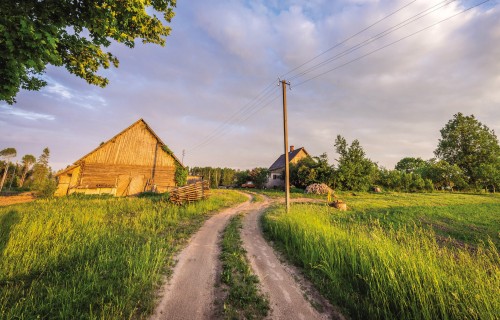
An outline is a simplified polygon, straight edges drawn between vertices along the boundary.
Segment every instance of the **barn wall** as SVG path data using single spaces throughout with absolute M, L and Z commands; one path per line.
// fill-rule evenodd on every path
M 126 175 L 132 178 L 138 176 L 144 176 L 143 188 L 145 186 L 147 181 L 151 179 L 152 175 L 152 167 L 147 166 L 127 165 L 115 165 L 105 164 L 85 163 L 81 178 L 80 187 L 88 188 L 107 187 L 116 187 L 119 175 Z M 170 166 L 168 167 L 156 167 L 155 172 L 154 182 L 158 187 L 165 188 L 170 188 L 175 186 L 175 167 Z

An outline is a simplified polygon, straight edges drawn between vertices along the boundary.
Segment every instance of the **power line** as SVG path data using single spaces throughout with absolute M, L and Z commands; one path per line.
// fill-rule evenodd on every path
M 328 52 L 338 47 L 352 39 L 376 25 L 397 13 L 404 9 L 412 4 L 418 0 L 414 0 L 412 1 L 389 14 L 375 22 L 370 25 L 347 38 L 331 47 L 319 54 L 296 67 L 284 74 L 282 77 L 283 78 L 294 71 L 311 62 L 322 56 Z
M 293 80 L 299 77 L 307 74 L 331 62 L 339 59 L 365 46 L 390 34 L 420 19 L 458 0 L 445 0 L 413 16 L 379 33 L 371 38 L 365 40 L 341 52 L 336 55 L 321 62 L 289 78 Z
M 451 16 L 441 20 L 435 23 L 417 31 L 410 34 L 404 37 L 390 43 L 370 52 L 359 57 L 355 59 L 349 61 L 334 68 L 328 70 L 313 77 L 299 83 L 294 86 L 296 87 L 302 85 L 312 80 L 322 76 L 328 73 L 336 70 L 352 63 L 360 60 L 372 54 L 382 50 L 397 43 L 431 28 L 441 23 L 451 19 L 459 15 L 479 6 L 490 1 L 491 0 L 485 0 L 475 5 L 465 9 Z

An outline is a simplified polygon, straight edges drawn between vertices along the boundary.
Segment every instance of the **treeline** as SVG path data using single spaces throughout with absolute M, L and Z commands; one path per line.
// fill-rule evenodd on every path
M 354 140 L 350 145 L 341 135 L 337 136 L 334 146 L 339 157 L 336 165 L 330 165 L 326 154 L 316 157 L 303 159 L 295 165 L 291 164 L 290 175 L 290 181 L 292 185 L 302 188 L 313 183 L 324 183 L 335 189 L 366 191 L 380 186 L 386 190 L 410 192 L 440 190 L 488 190 L 494 192 L 500 187 L 500 147 L 494 131 L 477 121 L 473 115 L 467 117 L 458 112 L 445 126 L 441 131 L 441 138 L 434 153 L 436 157 L 428 160 L 424 160 L 420 158 L 406 157 L 400 160 L 392 170 L 381 167 L 367 157 L 358 140 Z
M 195 176 L 201 176 L 205 180 L 210 181 L 210 188 L 227 187 L 234 187 L 239 186 L 251 180 L 258 188 L 263 188 L 267 181 L 269 172 L 267 168 L 256 168 L 249 170 L 239 170 L 228 168 L 198 167 L 194 167 L 189 170 L 190 175 Z
M 36 159 L 34 155 L 28 154 L 24 155 L 20 161 L 13 161 L 17 156 L 17 150 L 14 148 L 7 148 L 0 151 L 0 191 L 35 191 L 41 196 L 51 196 L 55 190 L 56 184 L 51 168 L 49 166 L 49 160 L 50 152 L 48 148 L 43 149 L 42 154 Z

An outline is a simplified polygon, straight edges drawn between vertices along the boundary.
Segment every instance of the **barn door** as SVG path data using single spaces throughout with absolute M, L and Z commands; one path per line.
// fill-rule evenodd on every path
M 129 186 L 131 182 L 130 175 L 119 175 L 118 178 L 117 185 L 116 196 L 124 196 L 128 195 L 128 192 Z
M 144 175 L 137 175 L 132 177 L 131 181 L 129 186 L 128 195 L 135 195 L 144 191 L 145 184 L 144 179 Z

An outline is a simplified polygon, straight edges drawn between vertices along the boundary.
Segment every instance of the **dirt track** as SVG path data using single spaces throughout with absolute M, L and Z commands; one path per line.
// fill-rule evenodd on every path
M 0 206 L 4 206 L 21 203 L 30 202 L 35 200 L 35 198 L 32 192 L 25 192 L 20 194 L 8 196 L 0 196 Z
M 224 210 L 210 218 L 193 237 L 187 247 L 177 257 L 178 261 L 174 269 L 172 278 L 162 288 L 162 297 L 156 309 L 152 319 L 184 319 L 188 320 L 199 319 L 213 319 L 214 305 L 215 283 L 219 252 L 218 242 L 220 233 L 224 228 L 231 216 L 249 208 L 252 204 L 248 201 L 237 206 Z
M 269 296 L 271 307 L 270 319 L 316 319 L 343 318 L 336 314 L 324 299 L 314 292 L 311 285 L 302 279 L 300 284 L 296 281 L 300 277 L 294 269 L 281 263 L 274 251 L 264 239 L 259 224 L 260 216 L 272 202 L 266 198 L 265 202 L 254 203 L 246 202 L 235 207 L 227 209 L 211 217 L 193 237 L 188 245 L 177 257 L 178 261 L 174 269 L 172 278 L 163 287 L 161 291 L 162 297 L 151 319 L 216 319 L 214 307 L 216 275 L 220 250 L 218 246 L 220 233 L 224 228 L 230 217 L 240 212 L 247 212 L 243 222 L 242 239 L 253 270 L 260 279 L 262 291 Z M 305 297 L 320 306 L 324 311 L 323 315 L 318 312 Z

